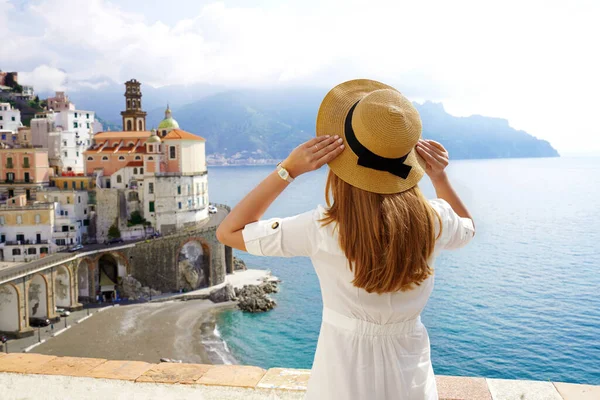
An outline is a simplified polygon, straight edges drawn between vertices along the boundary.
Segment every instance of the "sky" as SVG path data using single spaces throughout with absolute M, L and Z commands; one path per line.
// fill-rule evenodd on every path
M 511 126 L 551 142 L 562 154 L 600 155 L 600 124 L 597 120 L 600 88 L 600 22 L 600 0 L 501 0 L 412 0 L 304 0 L 300 1 L 248 0 L 224 1 L 186 0 L 153 1 L 141 0 L 0 0 L 0 70 L 19 70 L 21 83 L 34 85 L 37 91 L 76 90 L 80 87 L 98 88 L 111 82 L 123 82 L 133 77 L 150 86 L 203 83 L 236 87 L 334 86 L 346 80 L 357 78 L 375 79 L 396 87 L 412 100 L 442 102 L 449 113 L 459 116 L 477 114 L 508 119 Z

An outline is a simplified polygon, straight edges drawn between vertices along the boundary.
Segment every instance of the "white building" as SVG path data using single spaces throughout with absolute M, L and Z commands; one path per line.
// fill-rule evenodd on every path
M 54 168 L 57 174 L 71 173 L 80 174 L 85 172 L 83 153 L 91 143 L 93 129 L 95 121 L 94 112 L 90 111 L 68 109 L 58 112 L 51 111 L 38 114 L 31 121 L 32 144 L 48 148 L 50 165 Z
M 58 251 L 62 248 L 69 247 L 76 244 L 80 244 L 86 242 L 89 223 L 88 200 L 88 191 L 84 190 L 70 190 L 48 189 L 43 192 L 43 201 L 49 203 L 53 203 L 55 212 L 54 221 L 54 227 L 52 235 L 52 240 Z
M 14 133 L 17 133 L 19 128 L 23 126 L 21 119 L 21 115 L 20 110 L 14 108 L 8 103 L 0 103 L 0 132 L 6 135 Z

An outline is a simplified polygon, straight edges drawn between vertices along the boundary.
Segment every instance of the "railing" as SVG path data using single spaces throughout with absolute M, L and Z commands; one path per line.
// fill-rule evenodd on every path
M 10 163 L 7 163 L 6 166 L 7 169 L 11 169 L 14 168 L 14 164 Z
M 49 209 L 53 207 L 54 203 L 49 202 L 47 203 L 34 203 L 21 206 L 4 204 L 0 205 L 0 209 L 8 209 L 12 210 L 21 209 Z
M 202 176 L 207 175 L 208 171 L 202 171 L 200 172 L 192 172 L 188 173 L 174 172 L 154 172 L 155 176 L 160 177 L 182 176 Z
M 37 183 L 32 180 L 33 179 L 25 180 L 16 180 L 12 179 L 14 180 L 6 180 L 0 181 L 0 184 L 32 184 Z M 38 184 L 42 184 L 46 182 L 37 182 Z
M 49 240 L 24 240 L 20 241 L 19 240 L 15 241 L 5 241 L 4 243 L 8 246 L 32 245 L 40 245 L 45 244 L 45 245 L 49 244 Z
M 31 168 L 31 165 L 28 163 L 24 163 L 22 166 L 22 168 Z

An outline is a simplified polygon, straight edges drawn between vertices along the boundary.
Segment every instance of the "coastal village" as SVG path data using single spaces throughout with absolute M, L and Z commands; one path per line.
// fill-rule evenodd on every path
M 148 129 L 142 105 L 141 84 L 134 79 L 125 83 L 124 109 L 122 113 L 123 131 L 104 131 L 93 111 L 78 109 L 63 91 L 45 100 L 46 109 L 33 115 L 28 126 L 23 123 L 20 112 L 10 100 L 32 101 L 36 97 L 31 86 L 15 95 L 5 83 L 18 81 L 17 73 L 2 73 L 0 89 L 7 94 L 0 103 L 0 262 L 25 262 L 86 244 L 125 241 L 172 233 L 207 220 L 209 213 L 207 174 L 204 138 L 180 129 L 167 106 L 164 120 L 154 129 Z
M 183 298 L 210 300 L 214 303 L 235 302 L 245 311 L 258 312 L 274 308 L 275 302 L 266 296 L 278 289 L 264 271 L 246 270 L 244 262 L 233 258 L 232 248 L 222 245 L 216 238 L 216 229 L 229 210 L 228 206 L 209 203 L 205 139 L 180 128 L 167 104 L 163 120 L 155 127 L 148 127 L 142 100 L 141 83 L 134 79 L 125 82 L 121 131 L 104 130 L 93 111 L 78 108 L 63 91 L 40 101 L 32 87 L 19 85 L 17 72 L 0 73 L 0 339 L 33 337 L 36 328 L 49 326 L 86 307 L 107 303 Z M 235 270 L 242 270 L 248 274 L 233 275 Z M 253 287 L 244 291 L 245 283 L 251 283 Z

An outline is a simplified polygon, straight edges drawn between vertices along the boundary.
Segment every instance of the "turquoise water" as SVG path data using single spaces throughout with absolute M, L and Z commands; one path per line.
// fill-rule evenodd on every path
M 438 374 L 545 380 L 600 384 L 600 158 L 552 159 L 473 160 L 452 162 L 448 174 L 474 216 L 478 232 L 474 240 L 467 248 L 442 254 L 436 266 L 436 287 L 422 317 L 430 333 L 434 371 Z M 255 315 L 234 311 L 221 314 L 218 319 L 219 330 L 240 363 L 271 367 L 311 368 L 321 319 L 320 287 L 309 259 L 262 258 L 236 252 L 250 267 L 271 269 L 282 281 L 281 292 L 275 296 L 279 306 L 271 312 Z M 272 167 L 211 167 L 209 171 L 211 201 L 233 205 L 269 173 Z M 267 216 L 286 216 L 305 211 L 324 201 L 323 191 L 326 169 L 300 177 L 292 184 L 268 211 Z M 433 190 L 426 178 L 421 185 L 426 194 L 433 195 Z

